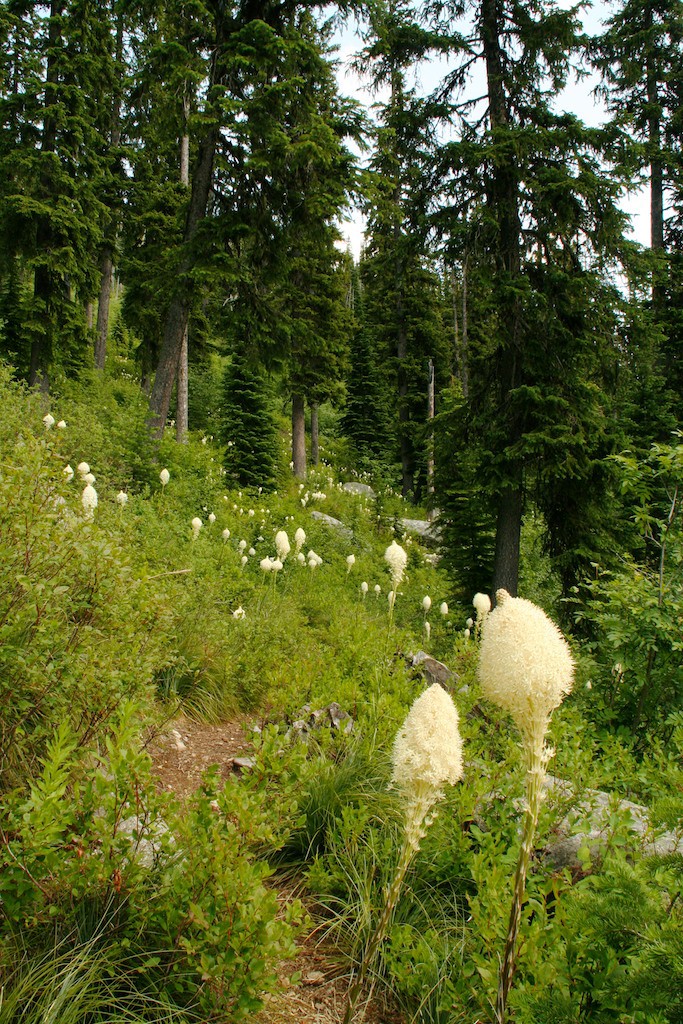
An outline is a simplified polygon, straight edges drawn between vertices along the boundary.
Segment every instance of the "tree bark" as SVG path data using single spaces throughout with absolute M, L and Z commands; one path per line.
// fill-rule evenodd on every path
M 305 422 L 304 398 L 300 395 L 292 395 L 292 456 L 294 477 L 303 480 L 306 476 Z
M 156 430 L 161 435 L 167 419 L 173 385 L 176 378 L 180 361 L 184 334 L 188 325 L 193 296 L 193 284 L 190 274 L 194 261 L 188 250 L 201 222 L 205 217 L 212 182 L 214 158 L 219 134 L 218 128 L 214 123 L 207 132 L 200 145 L 198 159 L 192 182 L 192 188 L 184 235 L 185 254 L 179 269 L 179 287 L 170 304 L 166 319 L 163 339 L 155 379 L 150 398 L 151 423 Z
M 40 384 L 41 390 L 46 391 L 49 386 L 48 370 L 52 357 L 51 319 L 53 294 L 59 283 L 56 276 L 46 264 L 40 264 L 35 268 L 34 281 L 34 299 L 36 303 L 36 314 L 42 325 L 34 334 L 31 342 L 29 372 L 29 386 Z M 44 110 L 41 153 L 55 153 L 57 137 L 57 123 L 54 110 L 57 100 L 56 94 L 58 83 L 57 51 L 61 41 L 61 18 L 63 6 L 62 0 L 51 0 L 44 99 Z M 53 230 L 49 217 L 42 215 L 37 223 L 36 248 L 39 254 L 48 254 L 53 245 Z M 50 195 L 52 188 L 49 171 L 45 169 L 41 174 L 41 187 L 43 194 Z M 43 167 L 49 167 L 48 161 L 43 161 Z
M 501 0 L 481 0 L 481 35 L 486 67 L 490 128 L 494 148 L 501 147 L 494 159 L 492 183 L 488 200 L 493 210 L 498 234 L 496 247 L 502 281 L 500 288 L 500 318 L 502 335 L 498 366 L 498 382 L 500 415 L 506 417 L 508 430 L 508 448 L 521 440 L 523 430 L 518 416 L 509 412 L 509 396 L 521 383 L 522 310 L 515 285 L 521 274 L 521 224 L 519 208 L 519 173 L 513 152 L 506 137 L 509 121 L 508 104 L 504 86 L 504 56 L 500 41 L 503 16 Z M 501 486 L 497 499 L 496 541 L 493 574 L 493 590 L 503 587 L 513 596 L 517 594 L 521 525 L 523 506 L 523 464 L 517 460 L 507 462 L 507 482 Z
M 177 380 L 176 440 L 180 443 L 186 443 L 189 426 L 189 330 L 186 326 L 183 336 L 181 347 Z M 182 185 L 189 187 L 189 140 L 188 127 L 190 108 L 190 99 L 187 82 L 185 84 L 183 98 L 183 131 L 180 147 L 180 180 Z
M 100 287 L 98 307 L 94 354 L 94 362 L 96 370 L 104 370 L 105 366 L 108 334 L 109 313 L 113 270 L 112 249 L 108 247 L 103 251 L 100 261 L 101 282 Z
M 310 403 L 311 421 L 311 464 L 316 467 L 319 462 L 319 404 L 316 400 Z

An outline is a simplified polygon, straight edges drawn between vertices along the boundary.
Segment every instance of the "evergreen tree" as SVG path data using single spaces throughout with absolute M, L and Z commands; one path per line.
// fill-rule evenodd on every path
M 506 0 L 484 0 L 467 6 L 473 17 L 470 35 L 456 38 L 461 63 L 445 86 L 456 89 L 453 109 L 460 137 L 443 148 L 444 174 L 450 175 L 448 205 L 438 215 L 448 261 L 468 261 L 469 353 L 468 393 L 459 412 L 453 414 L 448 444 L 457 451 L 467 450 L 466 475 L 478 480 L 478 497 L 487 505 L 489 522 L 495 521 L 495 551 L 491 567 L 476 587 L 517 591 L 521 523 L 526 503 L 533 493 L 546 515 L 551 551 L 564 554 L 565 583 L 573 577 L 595 546 L 588 503 L 604 501 L 606 478 L 600 461 L 616 442 L 608 392 L 614 372 L 618 293 L 611 283 L 622 251 L 622 219 L 615 206 L 618 187 L 604 172 L 599 161 L 609 136 L 586 128 L 574 116 L 553 111 L 552 99 L 564 82 L 580 45 L 574 11 L 558 11 L 553 3 L 537 2 L 528 10 Z M 473 61 L 482 61 L 487 84 L 486 109 L 462 102 L 459 90 Z M 456 535 L 468 511 L 457 503 L 443 510 Z M 562 506 L 572 498 L 572 514 L 562 517 Z M 457 480 L 461 465 L 456 457 L 452 476 Z M 463 486 L 447 484 L 457 497 Z
M 224 465 L 229 479 L 243 486 L 270 488 L 274 485 L 277 455 L 277 440 L 270 393 L 265 379 L 238 351 L 232 357 L 225 371 L 223 381 L 223 401 L 221 437 L 225 447 Z

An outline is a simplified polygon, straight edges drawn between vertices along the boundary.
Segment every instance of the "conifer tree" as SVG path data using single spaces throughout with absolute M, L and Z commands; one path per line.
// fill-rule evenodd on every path
M 272 400 L 264 376 L 238 351 L 232 357 L 224 373 L 221 437 L 225 445 L 224 466 L 229 479 L 243 486 L 271 488 L 274 484 L 277 455 L 277 442 L 275 425 L 272 410 Z
M 616 353 L 614 342 L 618 294 L 611 282 L 620 257 L 622 218 L 615 207 L 619 188 L 600 167 L 600 155 L 608 140 L 603 133 L 585 128 L 574 116 L 553 110 L 552 100 L 566 78 L 580 44 L 574 12 L 541 1 L 528 10 L 506 0 L 484 0 L 466 5 L 472 17 L 470 34 L 456 36 L 460 63 L 445 85 L 452 93 L 460 138 L 443 148 L 444 175 L 450 175 L 449 204 L 439 214 L 447 252 L 469 260 L 469 374 L 467 398 L 452 419 L 454 432 L 446 443 L 457 450 L 467 449 L 464 464 L 488 510 L 489 523 L 495 523 L 495 550 L 489 576 L 477 585 L 517 592 L 521 519 L 532 493 L 546 513 L 552 550 L 568 552 L 567 580 L 585 560 L 591 539 L 586 504 L 604 494 L 601 461 L 614 444 L 609 389 Z M 487 87 L 485 107 L 462 102 L 461 87 L 475 61 L 483 64 Z M 456 502 L 445 514 L 456 530 L 467 510 Z M 576 504 L 571 516 L 562 516 L 562 506 L 571 495 Z M 455 459 L 452 476 L 458 478 L 461 463 Z M 454 17 L 463 12 L 454 6 L 449 9 Z

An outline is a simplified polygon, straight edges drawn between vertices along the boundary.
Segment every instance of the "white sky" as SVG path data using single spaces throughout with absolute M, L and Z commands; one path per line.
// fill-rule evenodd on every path
M 336 37 L 338 68 L 337 77 L 342 93 L 355 99 L 369 107 L 377 98 L 368 91 L 369 76 L 360 76 L 350 68 L 350 63 L 362 46 L 362 42 L 351 25 Z M 597 81 L 597 76 L 591 75 L 577 82 L 572 80 L 557 99 L 556 108 L 572 111 L 587 124 L 598 125 L 604 120 L 605 113 L 600 101 L 591 95 Z M 633 238 L 645 245 L 649 245 L 649 190 L 645 188 L 623 199 L 622 207 L 631 217 L 631 233 Z M 437 86 L 448 70 L 448 62 L 443 59 L 431 58 L 419 66 L 417 86 L 426 94 Z M 341 230 L 356 259 L 359 257 L 363 239 L 363 220 L 359 211 L 354 211 L 341 226 Z M 609 16 L 612 5 L 604 0 L 596 0 L 584 14 L 584 27 L 587 32 L 594 33 L 600 31 L 603 22 Z M 570 0 L 557 0 L 560 7 L 572 6 Z M 471 89 L 482 92 L 474 82 Z

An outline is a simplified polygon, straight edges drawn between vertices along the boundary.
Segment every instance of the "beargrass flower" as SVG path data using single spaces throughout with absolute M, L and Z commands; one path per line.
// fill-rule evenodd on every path
M 170 472 L 165 468 L 161 470 L 159 475 L 162 486 L 162 490 L 169 483 L 170 477 Z
M 384 556 L 385 560 L 388 564 L 393 586 L 393 590 L 396 591 L 403 578 L 407 562 L 407 553 L 396 541 L 392 541 L 386 550 Z
M 252 547 L 251 546 L 248 550 L 247 554 L 251 557 L 255 556 L 256 552 L 254 548 Z
M 211 525 L 216 522 L 216 515 L 212 512 L 208 515 L 208 520 Z
M 241 605 L 236 609 L 232 613 L 233 618 L 238 619 L 236 620 L 245 619 L 246 613 Z
M 427 640 L 429 640 L 431 635 L 431 625 L 429 621 L 425 619 L 424 625 L 424 629 L 426 634 Z
M 82 476 L 83 481 L 87 484 L 94 484 L 96 479 L 94 475 L 90 472 Z
M 272 561 L 270 557 L 265 557 L 259 563 L 260 567 L 264 572 L 268 572 L 272 570 Z
M 242 539 L 241 539 L 238 544 L 238 550 L 243 553 L 247 546 L 247 544 L 246 540 Z
M 381 594 L 381 587 L 379 584 L 375 584 L 373 589 L 377 597 Z
M 230 537 L 230 530 L 226 527 L 222 532 L 221 536 L 222 536 L 223 541 L 226 542 Z
M 428 613 L 432 605 L 432 600 L 427 594 L 422 601 L 422 606 L 425 613 Z
M 244 555 L 241 558 L 241 564 L 243 568 L 248 562 L 248 556 Z
M 81 501 L 84 509 L 86 518 L 93 518 L 94 514 L 94 511 L 98 504 L 98 496 L 96 491 L 92 484 L 87 483 L 82 493 Z
M 128 494 L 122 490 L 117 493 L 116 497 L 116 501 L 121 507 L 125 506 L 128 500 Z
M 305 531 L 300 526 L 296 531 L 294 535 L 295 547 L 297 555 L 303 546 L 306 540 L 306 536 Z
M 463 630 L 463 634 L 466 639 L 469 639 L 471 635 L 471 631 L 469 627 L 467 627 Z
M 299 551 L 296 556 L 298 562 L 302 565 L 306 563 L 306 557 L 302 551 Z
M 364 597 L 367 595 L 369 589 L 368 584 L 367 582 L 363 581 L 360 585 L 360 589 Z
M 348 993 L 344 1024 L 351 1024 L 356 1003 L 368 971 L 386 934 L 408 868 L 429 825 L 434 819 L 434 807 L 444 797 L 446 785 L 454 785 L 462 776 L 463 766 L 458 714 L 451 698 L 439 684 L 433 684 L 416 699 L 396 736 L 392 754 L 392 787 L 397 790 L 404 817 L 404 836 L 395 875 L 386 893 L 385 904 L 376 929 L 364 952 L 359 972 Z
M 275 540 L 275 545 L 278 557 L 281 562 L 284 562 L 291 549 L 290 543 L 286 531 L 281 530 L 276 533 Z
M 544 789 L 545 770 L 552 752 L 544 742 L 551 715 L 572 687 L 574 664 L 567 642 L 557 627 L 540 608 L 524 598 L 513 598 L 504 589 L 496 593 L 496 608 L 485 619 L 481 627 L 481 641 L 477 671 L 484 695 L 510 713 L 521 734 L 526 765 L 526 800 L 521 843 L 513 887 L 513 898 L 504 953 L 500 970 L 496 1009 L 497 1024 L 505 1024 L 508 995 L 516 971 L 517 941 L 526 880 Z
M 472 603 L 476 611 L 478 621 L 486 616 L 491 611 L 491 600 L 488 595 L 481 593 L 475 593 Z
M 77 469 L 78 473 L 83 477 L 90 472 L 90 465 L 84 461 L 78 464 Z
M 43 422 L 47 430 L 51 429 L 55 422 L 54 417 L 48 413 L 43 418 Z
M 67 427 L 66 421 L 62 420 L 58 421 L 56 425 L 58 429 L 62 430 L 67 428 L 65 427 Z
M 465 624 L 466 628 L 470 629 L 473 627 L 474 623 L 473 619 L 470 617 L 468 617 Z
M 199 533 L 203 526 L 202 520 L 198 517 L 194 517 L 191 522 L 191 525 L 193 533 L 193 539 L 197 539 Z
M 352 569 L 356 559 L 354 554 L 349 554 L 346 558 L 347 569 L 347 573 L 350 573 Z
M 68 465 L 64 467 L 63 472 L 67 482 L 70 482 L 74 476 L 74 472 L 70 464 L 66 464 Z
M 441 615 L 445 618 L 448 614 L 449 611 L 447 602 L 443 601 L 440 605 L 439 609 Z
M 272 560 L 271 569 L 276 573 L 283 569 L 283 562 L 279 558 L 275 558 L 277 559 Z

